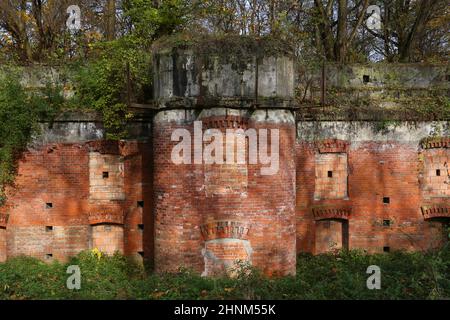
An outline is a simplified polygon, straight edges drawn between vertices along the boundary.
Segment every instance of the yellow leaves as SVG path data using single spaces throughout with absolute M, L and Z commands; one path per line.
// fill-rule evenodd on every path
M 91 250 L 91 254 L 92 256 L 97 258 L 99 260 L 102 258 L 103 254 L 98 248 L 95 248 Z
M 92 48 L 93 46 L 93 44 L 91 43 L 96 42 L 102 40 L 103 35 L 99 32 L 97 31 L 89 31 L 85 33 L 85 37 L 88 42 L 89 42 L 88 44 L 89 48 Z

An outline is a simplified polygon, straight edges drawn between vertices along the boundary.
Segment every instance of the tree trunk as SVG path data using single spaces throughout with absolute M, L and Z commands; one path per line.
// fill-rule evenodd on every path
M 337 35 L 334 49 L 336 61 L 341 63 L 345 61 L 347 49 L 347 17 L 348 13 L 347 6 L 347 0 L 338 0 L 338 16 Z
M 116 15 L 116 5 L 115 0 L 107 0 L 105 11 L 105 32 L 106 38 L 109 42 L 110 41 L 115 39 Z
M 428 19 L 430 11 L 432 13 L 432 7 L 436 4 L 436 0 L 422 0 L 418 9 L 417 15 L 413 25 L 405 40 L 401 42 L 399 40 L 399 60 L 402 62 L 408 62 L 412 60 L 412 57 L 415 41 L 417 37 L 423 30 Z

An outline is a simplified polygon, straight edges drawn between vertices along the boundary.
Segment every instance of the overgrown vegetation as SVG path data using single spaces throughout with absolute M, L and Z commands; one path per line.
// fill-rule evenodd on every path
M 26 91 L 27 84 L 22 85 L 23 79 L 18 66 L 5 68 L 0 73 L 0 119 L 2 123 L 0 127 L 0 206 L 6 201 L 5 188 L 13 182 L 17 159 L 37 128 L 40 120 L 49 120 L 63 109 L 92 110 L 100 113 L 103 117 L 107 139 L 121 139 L 127 136 L 126 125 L 132 116 L 128 109 L 127 102 L 131 100 L 140 102 L 149 100 L 151 77 L 151 60 L 150 47 L 154 39 L 173 32 L 184 21 L 184 4 L 177 0 L 165 1 L 160 7 L 154 7 L 149 1 L 130 0 L 123 2 L 123 18 L 130 26 L 130 31 L 121 37 L 112 37 L 98 41 L 87 41 L 87 47 L 80 46 L 80 35 L 75 35 L 71 38 L 67 32 L 62 34 L 62 39 L 52 39 L 56 41 L 73 42 L 75 48 L 65 48 L 64 58 L 45 60 L 54 63 L 66 63 L 58 68 L 59 72 L 68 74 L 75 93 L 71 99 L 63 99 L 63 88 L 49 82 L 44 90 Z M 56 48 L 45 48 L 38 46 L 18 55 L 29 60 L 35 56 L 39 61 L 47 52 Z M 22 9 L 0 5 L 0 27 L 5 14 L 10 21 L 14 25 L 14 15 Z M 74 55 L 73 59 L 66 61 L 66 57 Z M 13 55 L 7 60 L 16 62 Z M 54 43 L 50 46 L 58 46 Z
M 38 126 L 39 119 L 51 119 L 58 111 L 63 101 L 59 88 L 47 85 L 45 89 L 38 93 L 31 94 L 22 87 L 17 70 L 12 68 L 8 68 L 4 75 L 0 75 L 0 179 L 0 206 L 5 200 L 4 188 L 13 182 L 16 165 L 16 160 L 20 153 L 29 141 L 33 133 L 37 132 Z
M 158 275 L 146 272 L 142 266 L 120 255 L 108 256 L 100 253 L 96 250 L 83 252 L 65 264 L 54 262 L 50 264 L 28 257 L 20 257 L 14 258 L 0 265 L 0 299 L 446 299 L 450 297 L 450 248 L 447 246 L 440 250 L 420 253 L 393 252 L 389 254 L 368 255 L 358 251 L 343 252 L 316 256 L 302 254 L 298 257 L 296 277 L 268 279 L 256 271 L 243 266 L 237 278 L 203 278 L 188 270 L 181 270 L 176 274 L 166 274 Z M 81 272 L 81 290 L 67 290 L 66 285 L 67 277 L 66 270 L 68 265 L 79 265 Z M 365 272 L 370 265 L 378 265 L 381 269 L 381 290 L 367 290 L 366 281 L 370 275 Z

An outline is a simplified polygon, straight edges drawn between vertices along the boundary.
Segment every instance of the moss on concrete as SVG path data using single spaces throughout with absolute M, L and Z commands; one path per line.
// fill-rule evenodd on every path
M 192 50 L 195 55 L 213 55 L 221 57 L 228 57 L 233 56 L 237 58 L 245 59 L 249 57 L 266 57 L 270 56 L 289 55 L 293 56 L 293 48 L 289 43 L 281 39 L 268 36 L 262 37 L 231 35 L 220 35 L 216 36 L 206 35 L 195 35 L 187 33 L 164 37 L 154 43 L 153 47 L 153 51 L 158 53 L 171 52 L 178 50 Z

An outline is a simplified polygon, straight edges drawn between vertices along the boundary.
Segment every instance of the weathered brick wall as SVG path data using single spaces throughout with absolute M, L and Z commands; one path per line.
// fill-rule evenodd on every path
M 118 250 L 127 254 L 141 257 L 143 253 L 144 224 L 142 215 L 144 203 L 151 207 L 151 185 L 149 181 L 152 153 L 147 140 L 135 141 L 108 142 L 97 140 L 92 142 L 81 139 L 75 143 L 57 143 L 60 137 L 54 137 L 47 144 L 38 139 L 34 143 L 22 156 L 18 164 L 18 172 L 14 186 L 7 189 L 8 201 L 1 209 L 0 216 L 10 216 L 6 223 L 0 224 L 0 257 L 11 257 L 24 254 L 46 260 L 56 259 L 64 260 L 86 249 L 97 247 L 108 252 Z M 150 245 L 147 253 L 151 258 L 153 250 Z M 48 131 L 42 137 L 53 137 Z M 147 231 L 152 232 L 151 222 Z
M 348 166 L 346 153 L 319 153 L 321 152 L 315 154 L 315 188 L 314 199 L 320 200 L 321 199 L 346 199 L 348 194 L 347 188 Z
M 422 123 L 415 126 L 402 123 L 386 132 L 377 132 L 371 123 L 324 122 L 320 123 L 304 122 L 299 124 L 297 150 L 297 250 L 317 253 L 324 252 L 327 240 L 336 240 L 348 236 L 348 248 L 358 248 L 373 252 L 379 252 L 402 249 L 413 250 L 422 250 L 440 246 L 447 237 L 443 231 L 445 219 L 450 218 L 448 208 L 450 204 L 448 177 L 445 165 L 450 159 L 450 149 L 445 145 L 431 149 L 422 149 L 421 140 L 432 134 L 433 126 L 429 123 Z M 344 153 L 347 157 L 348 172 L 347 181 L 348 194 L 346 198 L 338 199 L 334 195 L 339 194 L 342 177 L 333 175 L 329 177 L 324 173 L 335 168 L 337 160 L 323 162 L 323 154 L 330 155 L 320 148 L 324 142 L 328 143 L 331 138 L 347 142 L 349 146 Z M 427 219 L 421 209 L 424 203 L 440 208 L 440 213 L 435 216 L 444 220 Z M 334 221 L 348 222 L 348 235 L 336 226 L 333 232 L 325 228 L 322 221 Z M 316 197 L 318 191 L 323 190 L 323 179 L 332 180 L 327 185 L 332 191 L 320 198 Z M 443 123 L 444 133 L 448 131 L 448 124 Z
M 171 150 L 178 143 L 171 141 L 171 132 L 177 128 L 184 128 L 193 134 L 193 121 L 197 119 L 210 123 L 210 117 L 222 117 L 222 121 L 228 121 L 224 109 L 204 111 L 197 117 L 192 113 L 181 111 L 161 112 L 155 117 L 154 128 L 155 157 L 154 180 L 155 190 L 155 265 L 157 271 L 172 271 L 183 265 L 192 267 L 205 275 L 212 275 L 222 270 L 233 269 L 235 261 L 240 259 L 263 270 L 267 274 L 295 274 L 295 168 L 294 149 L 295 137 L 293 117 L 286 121 L 275 111 L 269 111 L 267 118 L 264 111 L 257 112 L 249 117 L 248 126 L 257 129 L 280 129 L 280 170 L 275 175 L 261 175 L 261 167 L 266 165 L 247 165 L 245 171 L 242 165 L 230 165 L 225 172 L 215 169 L 221 165 L 191 164 L 174 165 L 171 160 Z M 248 230 L 243 234 L 233 234 L 228 230 L 235 227 L 245 229 L 241 224 L 247 225 Z M 230 117 L 246 115 L 234 110 L 228 110 Z M 221 233 L 211 239 L 210 234 Z M 284 115 L 285 111 L 277 111 Z
M 373 124 L 344 122 L 298 122 L 296 139 L 293 122 L 283 120 L 282 111 L 258 111 L 251 113 L 228 110 L 231 123 L 238 118 L 248 118 L 247 127 L 280 129 L 280 171 L 274 175 L 261 175 L 261 165 L 228 164 L 224 170 L 217 170 L 221 165 L 174 165 L 170 157 L 175 142 L 170 137 L 175 128 L 185 128 L 193 134 L 193 120 L 204 120 L 205 128 L 217 126 L 221 130 L 227 116 L 219 109 L 198 114 L 188 111 L 160 112 L 154 119 L 154 139 L 115 142 L 93 141 L 40 144 L 29 149 L 20 159 L 15 187 L 8 189 L 9 202 L 0 212 L 0 260 L 23 254 L 50 261 L 54 259 L 64 260 L 85 249 L 96 247 L 110 254 L 117 250 L 141 260 L 143 256 L 155 262 L 156 271 L 172 271 L 183 265 L 206 275 L 230 272 L 238 259 L 260 268 L 267 274 L 286 274 L 295 272 L 295 252 L 312 252 L 316 254 L 343 247 L 363 249 L 369 252 L 380 252 L 400 249 L 421 250 L 440 246 L 446 241 L 445 222 L 449 220 L 449 172 L 448 123 L 399 124 L 380 133 Z M 430 143 L 422 142 L 435 131 L 437 125 L 441 134 Z
M 423 163 L 422 176 L 421 184 L 424 197 L 429 198 L 446 197 L 446 198 L 450 197 L 450 165 L 449 161 L 448 148 L 440 147 L 435 148 L 430 148 L 422 150 L 421 155 Z
M 145 258 L 149 260 L 153 260 L 154 244 L 154 233 L 153 204 L 152 205 L 153 197 L 153 173 L 153 152 L 151 138 L 140 142 L 136 141 L 127 143 L 122 149 L 122 154 L 124 158 L 124 189 L 126 197 L 124 204 L 124 212 L 125 216 L 124 225 L 124 250 L 126 255 L 133 256 L 139 259 Z
M 124 231 L 122 225 L 99 224 L 93 226 L 91 231 L 92 247 L 96 248 L 105 253 L 110 254 L 114 254 L 115 252 L 124 253 Z

